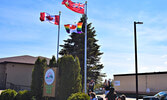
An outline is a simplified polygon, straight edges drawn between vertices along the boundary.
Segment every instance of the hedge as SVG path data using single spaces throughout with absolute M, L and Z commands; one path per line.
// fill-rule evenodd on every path
M 30 100 L 32 97 L 31 92 L 27 90 L 23 90 L 25 91 L 19 91 L 15 98 L 15 100 Z
M 2 92 L 0 98 L 2 100 L 14 100 L 16 95 L 17 95 L 17 92 L 15 90 L 7 89 L 3 91 Z
M 66 100 L 90 100 L 90 98 L 87 94 L 78 92 L 79 93 L 71 94 L 71 96 Z
M 76 56 L 75 58 L 71 55 L 68 55 L 64 56 L 58 59 L 58 63 L 57 64 L 59 68 L 59 86 L 58 93 L 59 91 L 59 96 L 58 100 L 67 100 L 68 97 L 73 93 L 81 92 L 82 84 L 81 86 L 82 77 L 81 79 L 80 69 L 81 71 L 80 66 L 79 60 Z

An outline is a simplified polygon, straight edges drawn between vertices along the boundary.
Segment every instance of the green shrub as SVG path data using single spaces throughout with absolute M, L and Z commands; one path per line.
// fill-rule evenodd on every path
M 81 79 L 80 69 L 81 71 L 80 66 L 79 60 L 76 56 L 75 58 L 71 55 L 68 55 L 64 56 L 58 59 L 58 64 L 57 62 L 59 69 L 59 86 L 58 93 L 59 91 L 59 96 L 58 100 L 67 100 L 68 97 L 73 93 L 81 92 L 82 84 L 81 86 L 82 77 Z
M 58 88 L 59 94 L 59 100 L 67 100 L 68 97 L 73 93 L 81 92 L 82 85 L 81 84 L 82 79 L 81 76 L 80 72 L 81 70 L 79 61 L 78 57 L 75 57 L 75 58 L 71 55 L 67 55 L 65 56 L 64 56 L 58 59 L 59 75 L 59 90 Z
M 26 90 L 22 91 L 19 91 L 15 98 L 15 100 L 30 100 L 32 98 L 31 93 L 30 91 Z
M 14 100 L 14 99 L 17 94 L 17 92 L 15 90 L 7 89 L 3 91 L 2 90 L 1 97 L 0 99 L 3 100 Z
M 87 94 L 83 93 L 78 93 L 80 92 L 73 94 L 66 100 L 90 100 L 90 98 Z
M 35 96 L 36 100 L 42 100 L 43 96 L 42 98 L 43 91 L 43 87 L 44 79 L 43 75 L 44 77 L 44 69 L 46 68 L 47 64 L 47 63 L 46 59 L 41 60 L 41 59 L 39 56 L 35 63 L 32 73 L 32 78 L 31 87 L 32 95 Z
M 32 100 L 36 100 L 35 96 L 34 96 L 30 99 Z

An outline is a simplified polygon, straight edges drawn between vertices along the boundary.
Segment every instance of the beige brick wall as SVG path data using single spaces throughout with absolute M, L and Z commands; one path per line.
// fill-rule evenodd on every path
M 4 74 L 5 72 L 5 64 L 0 64 L 0 74 Z
M 165 91 L 166 90 L 167 92 L 167 74 L 160 74 L 158 75 L 149 75 L 149 77 L 147 79 L 148 83 L 148 87 L 149 87 L 151 91 L 157 91 L 155 92 L 161 91 Z
M 166 90 L 167 92 L 167 85 L 166 87 L 167 81 L 167 74 L 153 74 L 151 75 L 139 75 L 138 78 L 138 88 L 140 93 L 145 93 L 147 88 L 150 88 L 150 92 L 154 92 L 155 93 L 160 91 L 164 91 Z M 135 75 L 131 76 L 133 75 L 129 76 L 114 76 L 114 81 L 120 81 L 120 86 L 115 86 L 113 87 L 117 90 L 115 91 L 119 91 L 123 92 L 123 91 L 127 92 L 131 92 L 135 93 L 136 89 L 136 84 Z
M 0 89 L 4 89 L 5 87 L 5 82 L 6 76 L 5 71 L 6 67 L 5 69 L 5 64 L 0 64 Z
M 135 77 L 133 76 L 115 76 L 114 79 L 114 81 L 120 81 L 120 86 L 114 86 L 115 90 L 118 91 L 134 91 L 135 87 Z
M 34 65 L 19 64 L 15 64 L 9 63 L 6 65 L 7 70 L 6 68 L 7 78 L 7 82 L 12 83 L 16 85 L 20 85 L 29 86 L 31 85 L 32 74 L 32 70 L 34 66 Z

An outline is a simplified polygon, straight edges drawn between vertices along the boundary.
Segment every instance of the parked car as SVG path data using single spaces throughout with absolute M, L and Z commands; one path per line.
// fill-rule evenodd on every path
M 167 91 L 163 91 L 161 92 L 160 92 L 156 94 L 153 96 L 147 96 L 143 97 L 143 100 L 167 100 Z
M 104 94 L 105 91 L 101 88 L 97 89 L 95 91 L 96 94 Z

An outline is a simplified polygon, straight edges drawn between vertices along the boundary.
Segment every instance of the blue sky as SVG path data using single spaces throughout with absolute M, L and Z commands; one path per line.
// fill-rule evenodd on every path
M 88 22 L 92 22 L 92 24 L 95 28 L 97 36 L 96 38 L 100 41 L 97 43 L 101 46 L 100 50 L 105 53 L 101 57 L 101 63 L 104 64 L 104 69 L 101 71 L 106 73 L 108 78 L 113 78 L 113 74 L 135 73 L 134 58 L 134 44 L 133 21 L 142 21 L 145 23 L 141 25 L 137 25 L 138 51 L 138 68 L 139 72 L 153 72 L 166 71 L 167 67 L 167 7 L 166 8 L 167 0 L 88 0 Z M 40 22 L 39 17 L 39 13 L 43 11 L 52 14 L 56 14 L 60 11 L 62 12 L 61 19 L 61 29 L 60 44 L 63 44 L 63 40 L 67 39 L 69 36 L 65 31 L 63 25 L 65 24 L 77 22 L 80 19 L 81 15 L 71 11 L 61 4 L 62 0 L 1 0 L 0 3 L 0 48 L 0 58 L 7 57 L 22 55 L 42 56 L 51 57 L 56 54 L 57 40 L 57 26 L 46 22 Z M 86 0 L 72 0 L 84 3 Z

